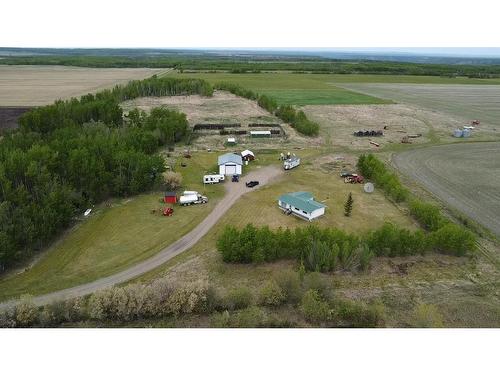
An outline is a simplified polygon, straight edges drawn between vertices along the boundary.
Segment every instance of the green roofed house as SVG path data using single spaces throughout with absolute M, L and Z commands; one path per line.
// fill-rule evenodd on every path
M 292 193 L 288 193 L 280 196 L 278 200 L 278 204 L 281 209 L 287 214 L 293 214 L 301 218 L 311 221 L 316 218 L 320 216 L 324 215 L 325 209 L 325 205 L 314 200 L 313 195 L 309 192 L 296 192 Z

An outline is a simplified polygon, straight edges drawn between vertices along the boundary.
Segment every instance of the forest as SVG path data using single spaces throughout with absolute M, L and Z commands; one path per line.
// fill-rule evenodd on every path
M 141 96 L 158 96 L 188 94 L 212 95 L 212 87 L 202 80 L 190 79 L 153 78 L 137 81 L 92 95 L 91 94 L 31 110 L 21 117 L 19 129 L 6 133 L 0 144 L 0 270 L 4 270 L 44 247 L 88 207 L 114 196 L 127 196 L 147 190 L 158 184 L 165 169 L 163 159 L 155 153 L 159 146 L 172 144 L 187 136 L 189 129 L 185 114 L 161 108 L 153 109 L 149 115 L 133 110 L 128 117 L 124 117 L 119 102 Z
M 264 57 L 252 56 L 246 58 L 242 57 L 216 57 L 201 55 L 183 55 L 179 54 L 170 56 L 146 56 L 142 55 L 126 56 L 53 55 L 41 56 L 15 56 L 0 58 L 0 64 L 7 65 L 56 65 L 109 68 L 133 68 L 137 67 L 160 68 L 174 68 L 180 71 L 225 71 L 235 73 L 257 73 L 263 71 L 280 71 L 341 74 L 411 75 L 424 76 L 464 77 L 477 78 L 500 78 L 500 65 L 482 64 L 438 64 L 384 61 L 348 60 L 339 60 L 320 58 L 304 58 L 299 56 L 292 58 L 278 60 Z

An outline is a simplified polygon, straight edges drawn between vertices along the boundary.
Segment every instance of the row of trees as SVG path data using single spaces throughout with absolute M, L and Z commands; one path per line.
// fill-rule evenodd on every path
M 308 271 L 326 272 L 336 270 L 366 269 L 374 256 L 405 256 L 421 254 L 431 251 L 441 252 L 458 256 L 462 256 L 473 250 L 475 245 L 475 240 L 472 234 L 451 223 L 445 225 L 436 231 L 429 233 L 419 230 L 413 232 L 390 223 L 386 223 L 380 228 L 359 236 L 347 233 L 337 229 L 321 229 L 315 226 L 309 226 L 305 228 L 271 230 L 266 226 L 257 228 L 250 224 L 240 230 L 232 226 L 227 226 L 217 240 L 217 248 L 225 262 L 240 263 L 253 263 L 270 262 L 280 259 L 294 259 L 300 261 Z
M 424 202 L 417 198 L 411 196 L 408 190 L 404 188 L 396 174 L 390 171 L 382 161 L 372 154 L 364 154 L 359 157 L 357 165 L 360 172 L 366 177 L 374 181 L 386 194 L 397 202 L 407 202 L 408 204 L 410 215 L 416 219 L 423 228 L 431 232 L 433 241 L 441 251 L 454 253 L 458 255 L 462 255 L 466 253 L 468 249 L 473 249 L 476 237 L 471 231 L 453 222 L 448 218 L 443 215 L 438 207 L 432 204 Z M 460 238 L 461 241 L 453 240 L 449 243 L 449 238 Z
M 265 95 L 257 93 L 234 84 L 221 82 L 214 86 L 216 89 L 228 91 L 238 96 L 253 100 L 257 100 L 258 105 L 290 125 L 300 133 L 309 136 L 316 136 L 319 132 L 319 126 L 316 122 L 310 121 L 302 110 L 296 110 L 293 106 L 287 105 L 278 105 L 274 99 Z
M 0 144 L 0 270 L 7 268 L 17 261 L 40 249 L 69 224 L 74 216 L 90 205 L 112 196 L 127 196 L 147 190 L 160 183 L 165 167 L 162 158 L 154 153 L 159 146 L 178 142 L 190 132 L 185 114 L 161 108 L 153 109 L 149 115 L 141 111 L 132 110 L 127 118 L 123 117 L 119 101 L 143 95 L 212 94 L 211 88 L 205 81 L 151 78 L 143 81 L 136 81 L 99 93 L 56 103 L 27 112 L 20 120 L 20 128 L 4 136 Z
M 478 78 L 492 78 L 500 76 L 500 66 L 496 59 L 482 59 L 481 64 L 466 64 L 453 62 L 440 64 L 382 61 L 350 60 L 341 60 L 325 59 L 314 57 L 307 58 L 294 56 L 280 56 L 279 60 L 272 56 L 268 58 L 262 56 L 254 57 L 252 61 L 248 61 L 248 57 L 240 59 L 233 57 L 231 59 L 208 57 L 204 54 L 184 56 L 180 55 L 170 56 L 143 56 L 136 54 L 132 56 L 125 56 L 131 51 L 120 51 L 121 56 L 81 56 L 58 55 L 36 56 L 13 56 L 0 59 L 0 64 L 19 65 L 62 65 L 92 67 L 132 67 L 175 68 L 181 71 L 227 71 L 233 73 L 258 73 L 262 71 L 275 71 L 280 70 L 300 73 L 304 72 L 344 74 L 414 75 L 456 77 L 463 76 Z M 69 53 L 73 51 L 63 51 Z

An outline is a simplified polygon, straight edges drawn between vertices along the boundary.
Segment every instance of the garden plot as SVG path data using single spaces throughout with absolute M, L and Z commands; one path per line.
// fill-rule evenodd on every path
M 387 104 L 383 105 L 315 105 L 302 107 L 309 118 L 319 123 L 322 136 L 333 146 L 339 146 L 357 150 L 373 149 L 375 147 L 369 143 L 371 140 L 383 146 L 394 143 L 399 144 L 404 136 L 420 134 L 423 136 L 411 140 L 414 144 L 429 142 L 437 134 L 452 139 L 450 135 L 452 130 L 461 124 L 460 122 L 449 118 L 443 114 L 401 104 Z M 355 137 L 353 133 L 359 130 L 382 130 L 385 134 L 380 137 Z
M 430 84 L 370 84 L 342 84 L 341 86 L 351 90 L 376 96 L 384 99 L 393 100 L 397 102 L 414 105 L 427 109 L 444 113 L 456 120 L 461 121 L 464 126 L 474 119 L 479 119 L 481 123 L 481 132 L 495 133 L 500 137 L 500 85 L 452 85 Z

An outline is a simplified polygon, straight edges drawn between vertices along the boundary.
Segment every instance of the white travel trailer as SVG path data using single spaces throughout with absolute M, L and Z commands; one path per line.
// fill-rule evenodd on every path
M 295 156 L 290 157 L 292 158 L 286 159 L 284 161 L 283 166 L 285 170 L 289 170 L 294 168 L 300 165 L 300 158 L 299 158 Z
M 219 183 L 225 180 L 225 176 L 221 174 L 213 174 L 209 175 L 204 175 L 203 179 L 203 183 L 206 184 L 212 184 Z

